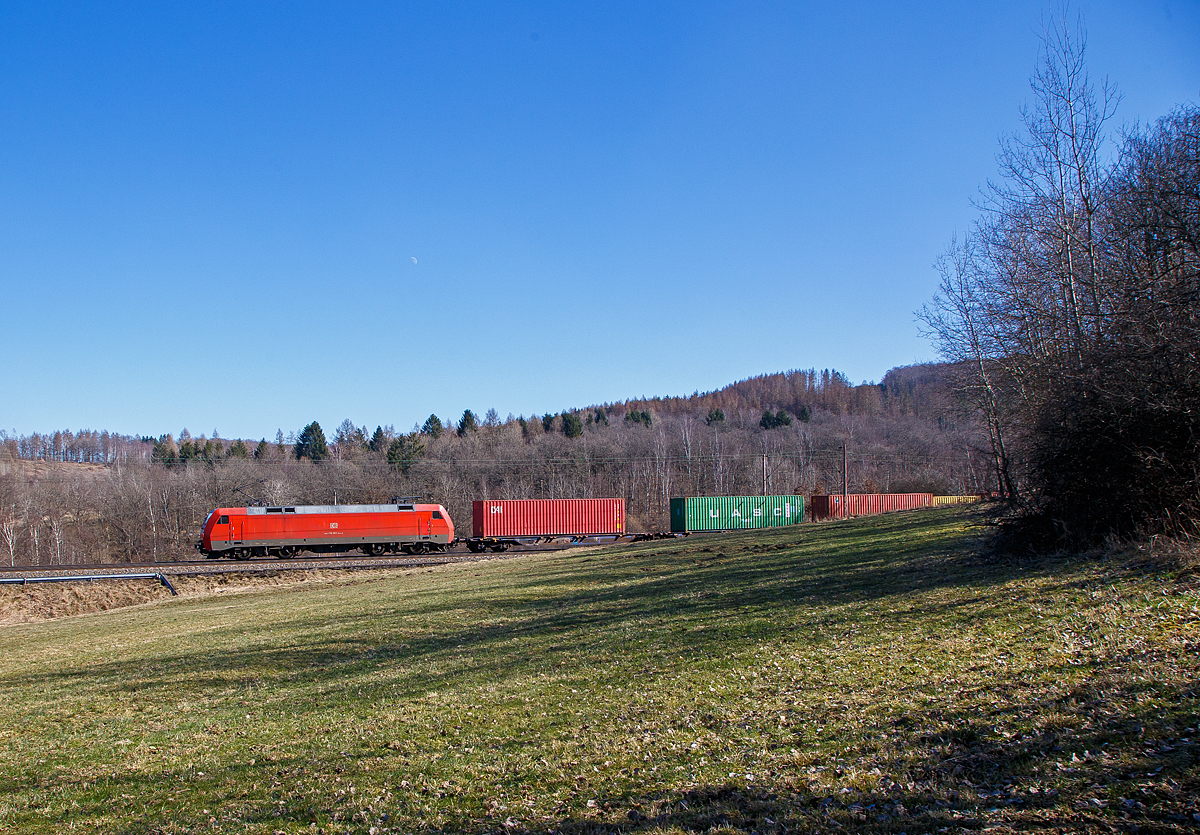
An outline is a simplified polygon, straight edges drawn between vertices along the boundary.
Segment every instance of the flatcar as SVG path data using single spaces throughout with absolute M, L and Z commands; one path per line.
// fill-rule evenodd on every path
M 254 556 L 290 558 L 301 552 L 327 553 L 357 550 L 376 556 L 392 553 L 416 554 L 443 551 L 455 541 L 454 525 L 447 510 L 439 504 L 384 504 L 380 505 L 332 505 L 218 508 L 211 512 L 205 523 L 201 539 L 195 546 L 208 558 L 230 557 L 247 560 Z

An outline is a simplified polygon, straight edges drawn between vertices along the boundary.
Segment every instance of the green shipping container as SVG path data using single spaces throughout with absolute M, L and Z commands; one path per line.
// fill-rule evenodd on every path
M 782 496 L 702 497 L 674 498 L 670 499 L 671 532 L 717 531 L 762 528 L 797 524 L 803 521 L 803 498 L 795 495 Z

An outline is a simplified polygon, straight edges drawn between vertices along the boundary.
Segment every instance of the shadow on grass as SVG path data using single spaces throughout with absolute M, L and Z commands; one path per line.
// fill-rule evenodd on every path
M 1103 672 L 1058 695 L 1027 693 L 1030 699 L 987 712 L 907 711 L 893 723 L 912 731 L 901 740 L 867 750 L 849 751 L 827 763 L 762 782 L 695 785 L 648 795 L 618 796 L 594 787 L 595 805 L 548 823 L 462 817 L 450 829 L 466 832 L 504 831 L 571 835 L 673 831 L 747 833 L 817 832 L 840 831 L 892 833 L 940 832 L 985 829 L 995 831 L 1121 831 L 1151 833 L 1195 833 L 1200 817 L 1200 693 L 1188 678 L 1161 684 L 1138 681 L 1137 666 Z M 1010 714 L 1059 716 L 1059 724 L 1026 733 L 1007 733 L 998 728 Z M 1014 692 L 1025 685 L 1015 678 L 1003 685 Z M 586 789 L 576 803 L 584 808 Z
M 450 791 L 429 786 L 373 804 L 332 787 L 335 774 L 353 780 L 354 756 L 330 751 L 320 758 L 281 758 L 229 766 L 204 775 L 189 764 L 157 775 L 155 785 L 186 792 L 188 807 L 138 811 L 146 786 L 145 774 L 115 776 L 72 795 L 73 807 L 61 823 L 118 813 L 139 821 L 126 832 L 175 832 L 180 826 L 205 828 L 210 805 L 219 822 L 322 830 L 364 832 L 372 825 L 416 832 L 597 834 L 675 831 L 743 833 L 823 832 L 917 833 L 993 829 L 1000 831 L 1123 831 L 1153 833 L 1191 833 L 1200 819 L 1197 729 L 1200 705 L 1194 683 L 1184 680 L 1157 687 L 1154 701 L 1145 698 L 1155 685 L 1137 681 L 1136 666 L 1089 679 L 1059 695 L 1036 694 L 985 714 L 941 709 L 907 712 L 892 724 L 908 731 L 902 740 L 868 750 L 848 750 L 831 761 L 753 781 L 685 785 L 651 793 L 612 794 L 599 780 L 579 785 L 573 800 L 550 819 L 526 820 L 511 810 L 489 807 L 479 794 L 442 808 L 437 827 L 425 824 L 419 811 L 431 794 L 444 799 Z M 1060 716 L 1058 726 L 1013 736 L 997 732 L 1007 714 Z M 234 802 L 227 787 L 274 786 L 271 790 Z M 0 777 L 0 795 L 26 788 L 20 775 Z M 378 765 L 393 774 L 392 785 L 408 774 L 400 758 Z M 1020 679 L 1001 682 L 1009 690 L 1023 687 Z M 303 784 L 321 786 L 319 791 L 301 792 Z
M 858 616 L 846 609 L 954 588 L 978 588 L 981 593 L 946 602 L 899 606 L 874 616 L 914 622 L 958 608 L 977 616 L 988 589 L 1030 569 L 1012 564 L 989 563 L 962 552 L 962 515 L 936 511 L 759 532 L 717 535 L 666 545 L 634 546 L 586 556 L 558 567 L 536 566 L 535 594 L 471 589 L 454 595 L 406 596 L 402 606 L 339 617 L 336 623 L 315 623 L 306 615 L 270 623 L 272 634 L 292 633 L 294 644 L 280 647 L 273 636 L 247 646 L 246 630 L 228 626 L 216 634 L 230 636 L 229 648 L 161 651 L 134 670 L 124 659 L 4 676 L 0 683 L 10 686 L 63 685 L 75 680 L 104 680 L 112 691 L 174 687 L 185 680 L 192 688 L 225 688 L 248 680 L 335 689 L 354 687 L 386 667 L 392 672 L 389 695 L 408 698 L 482 680 L 482 676 L 510 677 L 555 671 L 559 660 L 577 663 L 582 649 L 603 656 L 620 656 L 631 635 L 683 655 L 730 651 L 745 643 L 796 631 L 803 622 L 805 641 L 820 643 L 824 627 L 841 628 Z
M 295 634 L 293 646 L 278 646 L 275 638 L 225 651 L 162 651 L 135 668 L 121 660 L 4 677 L 4 685 L 69 686 L 78 679 L 102 679 L 113 694 L 136 689 L 142 698 L 177 696 L 180 683 L 195 689 L 227 689 L 253 679 L 256 689 L 334 699 L 352 688 L 363 705 L 383 694 L 397 700 L 556 670 L 561 659 L 576 668 L 589 657 L 620 656 L 632 635 L 677 654 L 727 651 L 807 625 L 804 640 L 819 641 L 821 628 L 845 625 L 858 608 L 883 601 L 870 617 L 902 621 L 943 620 L 960 608 L 978 617 L 989 601 L 988 589 L 1046 566 L 990 563 L 949 553 L 957 535 L 942 518 L 908 520 L 931 536 L 910 538 L 901 519 L 758 535 L 741 534 L 609 552 L 595 561 L 594 588 L 581 588 L 580 560 L 561 566 L 536 566 L 538 595 L 474 588 L 451 596 L 410 597 L 395 607 L 316 624 L 302 616 L 270 624 L 273 634 Z M 552 821 L 530 821 L 464 806 L 442 831 L 596 833 L 660 831 L 815 832 L 841 828 L 865 832 L 929 832 L 1002 826 L 1012 829 L 1092 829 L 1141 827 L 1146 832 L 1186 832 L 1197 823 L 1197 698 L 1194 675 L 1170 682 L 1147 680 L 1134 661 L 1090 669 L 1070 692 L 1058 693 L 1000 669 L 990 680 L 997 706 L 981 709 L 977 691 L 960 698 L 974 707 L 959 710 L 946 698 L 927 710 L 899 703 L 880 722 L 877 744 L 753 783 L 683 785 L 655 794 L 606 795 L 602 784 L 593 789 L 594 808 L 582 793 Z M 350 798 L 302 796 L 296 787 L 364 757 L 381 757 L 397 783 L 407 764 L 374 741 L 346 752 L 320 751 L 315 758 L 226 766 L 204 778 L 220 790 L 209 800 L 193 768 L 161 774 L 163 784 L 186 786 L 194 801 L 215 803 L 244 822 L 325 826 L 335 819 L 366 832 L 362 809 Z M 257 782 L 278 784 L 271 797 L 234 802 L 223 788 Z M 85 814 L 122 795 L 122 786 L 115 777 L 104 793 L 76 793 Z M 25 792 L 35 774 L 0 777 L 0 795 Z M 1079 669 L 1046 664 L 1042 680 L 1079 680 Z M 911 597 L 950 589 L 956 593 L 914 605 Z M 146 786 L 145 775 L 130 775 L 127 794 Z M 438 625 L 418 635 L 407 630 L 419 622 Z M 1021 724 L 1052 714 L 1058 724 Z M 406 808 L 377 811 L 402 820 Z M 385 684 L 371 683 L 381 670 L 390 671 Z M 221 634 L 242 638 L 233 627 Z

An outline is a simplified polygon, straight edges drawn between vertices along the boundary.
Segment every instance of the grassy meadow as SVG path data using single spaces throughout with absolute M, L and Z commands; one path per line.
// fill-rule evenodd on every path
M 985 518 L 979 509 L 950 508 L 835 523 L 522 556 L 505 560 L 202 598 L 165 600 L 121 610 L 0 628 L 0 832 L 211 833 L 564 832 L 822 832 L 1073 831 L 1190 832 L 1200 828 L 1199 704 L 1200 596 L 1194 572 L 1124 557 L 999 560 L 979 553 Z

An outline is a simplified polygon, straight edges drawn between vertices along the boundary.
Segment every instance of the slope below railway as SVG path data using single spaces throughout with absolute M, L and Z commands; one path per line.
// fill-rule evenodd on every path
M 177 596 L 193 597 L 319 583 L 372 581 L 395 571 L 410 572 L 435 567 L 514 558 L 527 551 L 501 554 L 451 554 L 416 557 L 369 558 L 358 555 L 324 555 L 310 559 L 275 560 L 265 559 L 233 562 L 209 561 L 56 567 L 0 569 L 0 626 L 40 621 L 66 616 L 111 610 Z M 124 579 L 129 574 L 160 575 L 169 578 L 170 587 L 149 577 Z

